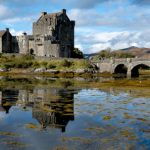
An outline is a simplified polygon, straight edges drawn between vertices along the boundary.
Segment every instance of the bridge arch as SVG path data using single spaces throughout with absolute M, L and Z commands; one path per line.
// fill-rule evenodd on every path
M 119 64 L 115 66 L 114 70 L 114 74 L 118 74 L 127 75 L 128 68 L 127 67 L 125 64 Z
M 132 67 L 131 72 L 131 77 L 138 77 L 139 75 L 139 69 L 141 68 L 142 69 L 146 69 L 150 68 L 150 64 L 149 64 L 139 63 L 141 64 L 137 64 Z

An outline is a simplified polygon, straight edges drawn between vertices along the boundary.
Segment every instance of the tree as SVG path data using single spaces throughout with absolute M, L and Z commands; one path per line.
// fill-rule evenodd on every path
M 83 55 L 82 50 L 81 52 L 78 48 L 74 48 L 71 52 L 71 57 L 74 58 L 83 58 Z

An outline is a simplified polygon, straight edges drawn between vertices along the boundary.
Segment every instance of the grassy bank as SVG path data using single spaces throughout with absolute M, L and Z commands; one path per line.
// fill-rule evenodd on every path
M 66 75 L 66 70 L 68 76 L 73 76 L 75 75 L 71 72 L 76 72 L 77 70 L 76 76 L 80 71 L 82 72 L 85 70 L 96 70 L 96 68 L 89 63 L 89 61 L 82 59 L 65 59 L 67 58 L 61 59 L 48 59 L 38 58 L 31 55 L 10 55 L 2 55 L 1 53 L 0 58 L 0 69 L 6 70 L 7 71 L 2 71 L 1 70 L 0 75 L 6 75 L 12 73 L 15 75 L 16 74 L 32 74 L 53 75 Z M 39 69 L 37 68 L 44 68 L 47 70 L 55 70 L 59 71 L 57 73 L 53 73 L 41 71 L 34 72 L 35 69 Z M 87 74 L 86 74 L 87 76 L 89 75 Z M 79 73 L 80 74 L 82 73 Z
M 89 64 L 89 62 L 83 59 L 60 59 L 44 60 L 39 58 L 39 59 L 33 57 L 35 56 L 29 55 L 2 55 L 1 53 L 0 58 L 0 67 L 3 68 L 9 69 L 16 68 L 37 68 L 44 67 L 48 69 L 64 69 L 62 70 L 69 69 L 71 70 L 76 69 L 89 68 L 93 67 Z

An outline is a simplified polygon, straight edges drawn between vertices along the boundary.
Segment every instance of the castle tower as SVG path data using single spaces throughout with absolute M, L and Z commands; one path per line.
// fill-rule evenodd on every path
M 27 33 L 24 32 L 22 36 L 18 37 L 20 38 L 19 42 L 20 40 L 20 49 L 19 53 L 24 54 L 29 54 L 29 41 Z

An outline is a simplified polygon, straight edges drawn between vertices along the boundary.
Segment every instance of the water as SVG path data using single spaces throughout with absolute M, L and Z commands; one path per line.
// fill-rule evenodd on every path
M 0 98 L 1 102 L 0 111 L 0 150 L 8 150 L 10 149 L 25 150 L 91 150 L 105 149 L 106 150 L 146 150 L 150 149 L 150 97 L 149 95 L 150 89 L 121 89 L 109 87 L 102 88 L 90 87 L 88 85 L 94 82 L 104 82 L 110 80 L 109 78 L 103 80 L 101 79 L 95 81 L 91 79 L 85 80 L 81 78 L 75 79 L 64 79 L 42 78 L 37 77 L 32 79 L 22 78 L 2 78 L 0 82 Z

